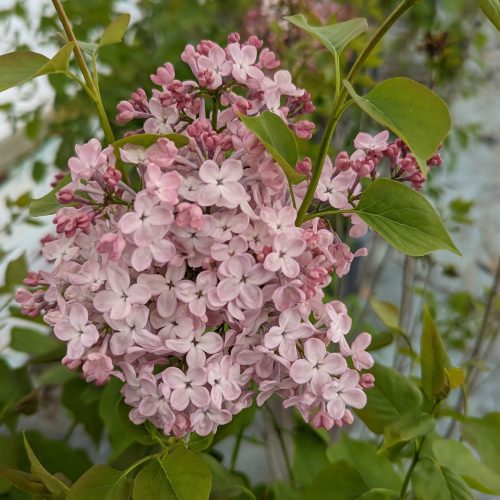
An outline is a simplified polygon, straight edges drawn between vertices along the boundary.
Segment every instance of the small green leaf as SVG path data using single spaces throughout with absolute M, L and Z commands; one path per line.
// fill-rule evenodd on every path
M 121 14 L 108 25 L 104 31 L 99 42 L 99 47 L 102 47 L 113 44 L 120 43 L 127 29 L 128 25 L 130 21 L 130 14 Z
M 381 82 L 366 95 L 362 97 L 358 95 L 348 81 L 344 81 L 344 85 L 353 99 L 363 111 L 367 113 L 372 119 L 387 127 L 404 141 L 409 147 L 419 164 L 421 169 L 425 173 L 427 168 L 426 163 L 436 151 L 447 135 L 451 126 L 451 120 L 449 111 L 444 101 L 424 85 L 405 77 L 398 77 Z
M 345 460 L 338 460 L 325 468 L 315 477 L 313 482 L 307 487 L 302 496 L 303 500 L 323 500 L 331 498 L 333 492 L 335 500 L 354 500 L 360 498 L 364 494 L 368 492 L 369 488 L 355 467 Z
M 395 491 L 382 488 L 376 488 L 368 491 L 360 496 L 357 497 L 356 500 L 398 500 L 399 498 L 398 494 Z
M 394 247 L 407 255 L 414 256 L 423 256 L 433 251 L 443 249 L 461 255 L 448 234 L 445 228 L 431 204 L 419 193 L 397 181 L 389 179 L 378 179 L 362 192 L 361 198 L 354 212 L 375 231 Z
M 130 498 L 131 487 L 131 483 L 129 479 L 123 476 L 122 472 L 112 468 L 107 465 L 96 465 L 83 474 L 75 483 L 71 488 L 67 496 L 67 500 L 125 500 Z
M 486 494 L 500 494 L 500 476 L 487 466 L 475 458 L 469 448 L 460 442 L 444 439 L 438 439 L 433 442 L 432 448 L 437 461 L 442 466 L 447 467 L 455 473 L 461 476 L 470 487 Z
M 57 478 L 48 472 L 39 461 L 31 448 L 25 434 L 24 436 L 24 444 L 31 466 L 33 474 L 39 477 L 48 490 L 55 495 L 65 495 L 69 490 L 67 486 L 61 481 Z
M 125 137 L 114 142 L 112 145 L 117 156 L 121 159 L 120 153 L 120 149 L 129 144 L 144 147 L 142 148 L 147 148 L 153 145 L 160 138 L 166 138 L 172 141 L 179 148 L 189 144 L 189 140 L 186 136 L 174 133 L 168 134 L 136 134 Z
M 212 443 L 214 437 L 212 433 L 205 436 L 201 436 L 195 433 L 192 433 L 189 440 L 188 445 L 189 448 L 194 451 L 203 451 L 210 447 Z
M 496 412 L 488 414 L 481 418 L 467 418 L 461 425 L 462 434 L 461 435 L 464 440 L 475 448 L 484 463 L 489 465 L 496 473 L 500 475 L 500 412 Z
M 74 47 L 74 43 L 70 42 L 65 45 L 50 59 L 43 55 L 38 53 L 27 51 L 20 51 L 10 53 L 0 56 L 0 92 L 21 84 L 40 76 L 59 72 L 63 72 L 67 70 L 71 53 Z
M 208 499 L 211 487 L 212 479 L 210 468 L 200 455 L 183 447 L 175 448 L 175 449 L 159 461 L 161 467 L 174 495 L 166 498 L 174 500 L 204 500 Z
M 43 495 L 50 494 L 50 491 L 46 488 L 44 484 L 37 476 L 0 465 L 0 476 L 8 481 L 17 488 L 23 491 L 39 495 Z M 6 498 L 9 498 L 8 494 Z
M 343 432 L 340 440 L 328 448 L 326 453 L 329 460 L 332 462 L 339 460 L 345 460 L 351 463 L 355 467 L 362 477 L 365 483 L 371 488 L 384 488 L 399 491 L 402 482 L 401 478 L 395 471 L 390 461 L 385 456 L 378 454 L 376 446 L 371 442 L 364 440 L 355 440 Z
M 399 310 L 397 306 L 391 303 L 370 298 L 369 302 L 371 306 L 375 313 L 384 325 L 388 328 L 392 330 L 400 330 L 399 321 Z
M 416 500 L 454 500 L 451 496 L 445 479 L 439 466 L 431 457 L 423 457 L 417 463 L 411 477 L 412 484 Z
M 368 29 L 368 24 L 365 18 L 358 18 L 326 26 L 314 26 L 310 25 L 304 15 L 299 14 L 292 16 L 284 16 L 285 19 L 299 28 L 305 31 L 321 42 L 333 55 L 337 57 L 353 39 L 357 37 Z
M 481 9 L 491 22 L 496 28 L 496 29 L 500 31 L 500 0 L 479 0 L 479 4 Z
M 415 438 L 423 436 L 431 432 L 435 427 L 435 421 L 433 417 L 427 413 L 423 413 L 419 410 L 413 410 L 402 415 L 396 420 L 390 423 L 384 430 L 384 442 L 380 449 L 381 452 L 395 445 L 408 442 Z
M 29 207 L 29 212 L 30 216 L 35 217 L 49 215 L 54 214 L 61 206 L 56 197 L 56 194 L 65 186 L 71 182 L 71 177 L 68 173 L 58 184 L 55 188 L 54 188 L 47 194 L 40 198 L 31 200 Z
M 451 390 L 455 389 L 463 385 L 465 381 L 465 373 L 462 369 L 454 367 L 448 367 L 450 368 L 445 368 L 445 372 L 448 377 Z
M 20 256 L 13 260 L 8 263 L 6 268 L 4 280 L 6 282 L 0 291 L 0 293 L 4 293 L 12 291 L 19 285 L 23 282 L 24 278 L 26 278 L 28 272 L 28 268 L 26 260 L 25 254 L 21 254 Z
M 450 380 L 448 375 L 445 370 L 451 367 L 451 363 L 445 347 L 427 307 L 424 308 L 422 328 L 421 345 L 421 369 L 422 389 L 431 407 L 434 403 L 446 398 L 450 391 Z
M 375 364 L 370 371 L 374 375 L 376 382 L 374 387 L 367 392 L 367 404 L 362 410 L 356 410 L 356 413 L 372 432 L 379 434 L 383 434 L 385 427 L 397 419 L 403 414 L 409 411 L 420 407 L 422 400 L 421 394 L 417 387 L 409 380 L 391 368 L 379 364 Z
M 269 111 L 265 111 L 258 116 L 248 116 L 241 114 L 237 114 L 243 123 L 262 143 L 273 158 L 282 168 L 289 181 L 293 184 L 296 184 L 307 178 L 295 171 L 295 166 L 298 159 L 298 149 L 296 140 L 294 135 L 282 119 L 276 114 Z
M 41 355 L 52 351 L 58 347 L 60 343 L 56 338 L 42 333 L 41 332 L 23 327 L 13 327 L 11 330 L 11 337 L 10 346 L 13 350 L 33 355 Z
M 241 500 L 244 498 L 251 500 L 255 500 L 255 497 L 251 491 L 247 489 L 243 480 L 240 476 L 233 475 L 226 469 L 213 457 L 204 453 L 203 458 L 208 464 L 212 473 L 212 486 L 210 492 L 210 500 L 229 500 L 236 499 Z

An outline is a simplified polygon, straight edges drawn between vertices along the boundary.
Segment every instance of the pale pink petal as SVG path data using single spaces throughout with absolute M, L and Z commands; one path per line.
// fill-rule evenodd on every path
M 326 352 L 326 348 L 324 343 L 320 339 L 313 338 L 306 341 L 304 345 L 304 352 L 305 356 L 313 366 L 314 365 L 323 361 L 325 357 Z
M 309 382 L 313 376 L 313 372 L 312 368 L 311 363 L 306 360 L 301 359 L 294 362 L 290 368 L 290 376 L 296 383 L 303 384 Z

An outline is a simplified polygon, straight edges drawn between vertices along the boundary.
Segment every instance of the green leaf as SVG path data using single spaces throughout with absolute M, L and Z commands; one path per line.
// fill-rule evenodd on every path
M 52 59 L 38 53 L 27 51 L 20 51 L 10 53 L 0 56 L 0 92 L 21 84 L 26 82 L 36 77 L 52 73 L 63 72 L 67 70 L 69 63 L 70 56 L 74 46 L 73 41 L 63 46 Z
M 39 495 L 45 494 L 49 494 L 50 492 L 45 486 L 43 482 L 35 475 L 27 473 L 0 465 L 0 476 L 20 490 Z
M 277 115 L 269 111 L 265 111 L 258 116 L 247 116 L 239 113 L 238 116 L 243 123 L 262 143 L 273 158 L 282 168 L 289 181 L 293 184 L 296 184 L 307 178 L 295 171 L 295 166 L 298 160 L 298 152 L 297 143 L 294 135 L 282 119 Z
M 294 450 L 292 466 L 293 474 L 298 487 L 302 488 L 308 485 L 314 478 L 316 474 L 328 465 L 326 450 L 327 447 L 325 441 L 307 426 L 303 426 L 294 436 Z
M 4 360 L 0 359 L 0 423 L 27 396 L 32 392 L 32 387 L 26 367 L 15 369 L 10 368 Z
M 134 481 L 133 492 L 133 500 L 158 499 L 163 499 L 167 500 L 172 499 L 176 499 L 175 493 L 159 462 L 156 459 L 154 462 L 147 466 L 138 473 Z
M 61 206 L 57 199 L 56 194 L 65 186 L 71 182 L 71 177 L 68 173 L 58 184 L 57 186 L 44 196 L 40 198 L 31 200 L 29 207 L 29 215 L 33 217 L 43 216 L 48 215 L 54 214 Z
M 210 493 L 210 500 L 227 500 L 236 499 L 241 500 L 244 498 L 255 500 L 255 497 L 251 491 L 246 488 L 242 478 L 231 473 L 226 469 L 213 457 L 204 453 L 203 458 L 208 464 L 212 473 L 212 485 Z
M 158 461 L 164 473 L 166 479 L 174 495 L 164 497 L 167 500 L 204 500 L 208 499 L 211 487 L 212 477 L 209 465 L 203 459 L 200 455 L 190 450 L 180 446 Z
M 5 275 L 4 279 L 5 283 L 0 292 L 1 293 L 5 293 L 11 291 L 19 285 L 24 279 L 27 276 L 28 270 L 25 254 L 21 254 L 20 256 L 13 260 L 8 263 L 6 268 Z
M 393 342 L 394 338 L 394 334 L 390 331 L 383 331 L 377 332 L 372 334 L 372 339 L 367 349 L 370 352 L 381 349 L 389 345 Z
M 8 436 L 0 435 L 0 466 L 10 469 L 18 466 L 18 449 L 16 439 L 12 436 Z M 8 479 L 3 477 L 0 469 L 0 497 L 10 489 L 12 483 Z
M 99 42 L 99 47 L 102 47 L 113 44 L 120 43 L 126 31 L 130 21 L 130 14 L 121 14 L 108 25 L 104 31 Z
M 456 254 L 461 255 L 448 234 L 445 228 L 431 204 L 419 193 L 397 181 L 389 179 L 378 179 L 362 192 L 359 203 L 354 212 L 375 231 L 394 247 L 407 255 L 414 256 L 422 256 L 436 250 L 448 250 Z
M 344 85 L 351 96 L 361 109 L 377 122 L 387 127 L 407 144 L 419 164 L 421 170 L 425 173 L 427 168 L 426 163 L 433 155 L 446 137 L 451 127 L 451 120 L 449 111 L 444 101 L 424 85 L 405 77 L 398 77 L 383 81 L 377 85 L 364 97 L 358 95 L 348 81 L 344 80 Z
M 127 478 L 122 476 L 122 472 L 105 465 L 96 465 L 83 474 L 82 477 L 77 480 L 68 493 L 67 500 L 125 500 L 130 498 L 131 487 L 131 483 Z
M 24 436 L 24 444 L 31 466 L 33 474 L 39 477 L 48 490 L 55 495 L 65 495 L 69 491 L 68 487 L 64 483 L 54 476 L 47 471 L 39 461 L 31 448 L 25 434 Z
M 489 465 L 497 474 L 500 474 L 500 412 L 488 414 L 481 418 L 468 418 L 461 424 L 462 438 L 475 448 L 484 463 Z
M 421 369 L 422 389 L 431 406 L 436 402 L 446 398 L 450 391 L 450 380 L 446 371 L 451 365 L 446 349 L 428 309 L 425 306 L 423 316 L 421 343 Z
M 416 500 L 455 500 L 451 497 L 446 480 L 438 464 L 431 457 L 423 457 L 417 463 L 411 477 L 412 484 Z
M 367 392 L 367 404 L 362 410 L 356 410 L 356 413 L 372 432 L 379 434 L 383 434 L 385 427 L 397 419 L 403 414 L 409 411 L 420 407 L 422 400 L 421 392 L 418 389 L 412 382 L 391 368 L 379 364 L 375 364 L 370 371 L 374 376 L 376 381 L 374 387 Z
M 356 498 L 356 500 L 397 500 L 399 497 L 395 491 L 381 488 L 376 488 L 368 491 L 362 495 Z
M 462 369 L 454 367 L 448 367 L 450 368 L 445 368 L 445 372 L 449 380 L 450 385 L 450 389 L 455 389 L 463 385 L 465 381 L 465 373 Z
M 380 451 L 387 449 L 395 445 L 408 442 L 418 437 L 424 436 L 434 430 L 435 426 L 435 419 L 429 414 L 423 413 L 419 410 L 413 410 L 402 415 L 396 420 L 390 423 L 384 430 L 384 441 Z
M 172 141 L 179 148 L 188 144 L 189 140 L 186 136 L 174 133 L 168 134 L 136 134 L 125 137 L 114 142 L 112 145 L 117 155 L 119 155 L 119 149 L 129 144 L 140 146 L 144 148 L 147 148 L 153 145 L 159 138 L 166 138 Z
M 375 313 L 384 325 L 389 329 L 398 331 L 400 330 L 399 321 L 399 310 L 397 306 L 391 303 L 370 298 L 369 301 L 370 304 Z
M 196 451 L 203 451 L 210 447 L 212 443 L 214 437 L 212 433 L 205 436 L 201 436 L 195 433 L 192 433 L 188 442 L 188 446 L 191 450 Z
M 500 0 L 479 0 L 479 4 L 481 9 L 491 22 L 496 28 L 496 29 L 500 31 Z
M 107 384 L 102 394 L 99 405 L 99 413 L 107 429 L 112 447 L 112 451 L 111 460 L 118 458 L 131 444 L 137 441 L 143 444 L 154 444 L 154 442 L 146 431 L 143 426 L 138 426 L 132 423 L 128 417 L 129 408 L 124 404 L 120 390 L 123 384 L 118 379 L 113 378 Z
M 451 470 L 446 466 L 441 467 L 441 471 L 446 481 L 449 492 L 452 500 L 475 500 L 474 496 L 466 484 L 455 472 Z
M 53 337 L 35 330 L 28 329 L 23 327 L 13 327 L 11 330 L 11 337 L 10 346 L 13 350 L 33 355 L 41 355 L 52 351 L 58 347 L 60 343 L 57 339 Z
M 315 478 L 313 482 L 307 487 L 302 496 L 303 500 L 324 500 L 332 497 L 333 491 L 335 500 L 354 500 L 359 498 L 369 490 L 369 488 L 355 467 L 348 462 L 343 460 L 339 460 L 331 464 L 320 472 Z
M 284 19 L 310 34 L 324 45 L 337 58 L 340 54 L 350 42 L 368 29 L 368 24 L 366 19 L 358 18 L 343 22 L 326 26 L 314 26 L 310 25 L 304 15 L 299 14 L 292 16 L 285 16 Z
M 391 490 L 399 491 L 402 481 L 400 477 L 395 471 L 390 461 L 384 456 L 377 453 L 377 449 L 375 445 L 368 441 L 355 440 L 343 432 L 340 440 L 328 448 L 326 453 L 329 460 L 332 462 L 339 460 L 344 460 L 349 462 L 355 467 L 362 477 L 365 483 L 371 488 L 383 488 Z
M 438 439 L 433 442 L 432 448 L 437 461 L 442 466 L 446 466 L 455 473 L 461 476 L 468 485 L 472 488 L 487 494 L 500 494 L 500 476 L 487 466 L 475 458 L 469 448 L 457 441 L 442 439 Z

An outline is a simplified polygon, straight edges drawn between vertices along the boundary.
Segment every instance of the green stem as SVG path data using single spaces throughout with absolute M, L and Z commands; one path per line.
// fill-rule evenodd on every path
M 232 472 L 235 470 L 238 456 L 240 449 L 243 437 L 244 432 L 244 428 L 243 428 L 241 429 L 240 429 L 236 437 L 234 448 L 233 447 L 231 458 L 229 471 Z
M 304 217 L 304 221 L 312 220 L 313 219 L 317 217 L 322 217 L 339 214 L 348 213 L 353 213 L 356 211 L 353 209 L 337 210 L 327 209 L 308 214 Z
M 326 156 L 337 124 L 346 108 L 345 104 L 348 94 L 345 85 L 340 91 L 339 95 L 334 99 L 333 106 L 320 147 L 320 151 L 314 166 L 312 176 L 305 196 L 297 215 L 296 225 L 299 226 L 306 220 L 306 215 L 313 200 L 314 196 L 321 174 Z M 351 68 L 347 76 L 347 81 L 352 82 L 354 78 L 374 48 L 389 29 L 396 21 L 400 17 L 417 1 L 415 0 L 403 0 L 389 16 L 379 27 L 371 37 Z
M 111 144 L 115 141 L 114 135 L 100 96 L 87 65 L 82 51 L 75 36 L 70 22 L 65 12 L 60 0 L 52 0 L 52 2 L 69 41 L 75 44 L 73 50 L 84 79 L 86 87 L 82 86 L 92 100 L 96 108 L 103 130 L 107 142 Z M 83 82 L 79 81 L 80 85 Z
M 409 468 L 408 469 L 404 478 L 400 493 L 400 500 L 404 500 L 412 474 L 419 460 L 420 454 L 423 444 L 425 440 L 425 435 L 418 445 Z

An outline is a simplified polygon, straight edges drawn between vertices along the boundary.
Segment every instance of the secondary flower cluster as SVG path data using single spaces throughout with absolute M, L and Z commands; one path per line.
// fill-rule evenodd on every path
M 324 288 L 330 284 L 332 274 L 346 275 L 355 256 L 367 254 L 365 248 L 354 253 L 319 217 L 297 227 L 295 203 L 301 203 L 308 181 L 295 185 L 293 196 L 280 166 L 238 118 L 238 113 L 256 115 L 268 109 L 278 114 L 299 137 L 309 137 L 314 125 L 296 117 L 313 109 L 308 94 L 294 86 L 287 71 L 271 71 L 278 66 L 277 58 L 253 36 L 243 44 L 234 33 L 225 49 L 209 41 L 185 48 L 182 59 L 189 64 L 196 80 L 178 81 L 171 63 L 159 69 L 151 80 L 160 87 L 149 99 L 141 88 L 118 106 L 118 121 L 142 120 L 142 126 L 117 146 L 103 149 L 97 138 L 76 147 L 76 156 L 69 160 L 70 181 L 56 192 L 61 205 L 55 216 L 56 235 L 45 238 L 42 253 L 54 265 L 51 271 L 30 272 L 25 282 L 30 288 L 16 292 L 24 314 L 42 314 L 58 338 L 68 343 L 64 363 L 73 370 L 81 366 L 86 380 L 104 384 L 113 375 L 125 382 L 122 391 L 134 423 L 151 422 L 167 434 L 211 433 L 257 399 L 259 406 L 275 393 L 284 400 L 284 407 L 298 407 L 305 420 L 325 429 L 353 421 L 351 409 L 365 406 L 365 389 L 373 386 L 374 377 L 361 371 L 371 368 L 374 360 L 366 350 L 371 340 L 368 333 L 348 337 L 352 321 L 341 301 L 324 302 Z M 316 203 L 339 208 L 353 207 L 360 194 L 362 176 L 376 177 L 375 168 L 384 155 L 393 159 L 393 172 L 400 172 L 408 153 L 400 142 L 387 144 L 387 132 L 376 136 L 358 135 L 355 154 L 339 153 L 334 161 L 327 160 L 316 194 Z M 345 214 L 352 224 L 351 235 L 360 237 L 367 227 L 353 214 Z M 295 168 L 308 177 L 310 162 L 306 157 Z M 125 182 L 121 171 L 128 172 L 131 180 Z

